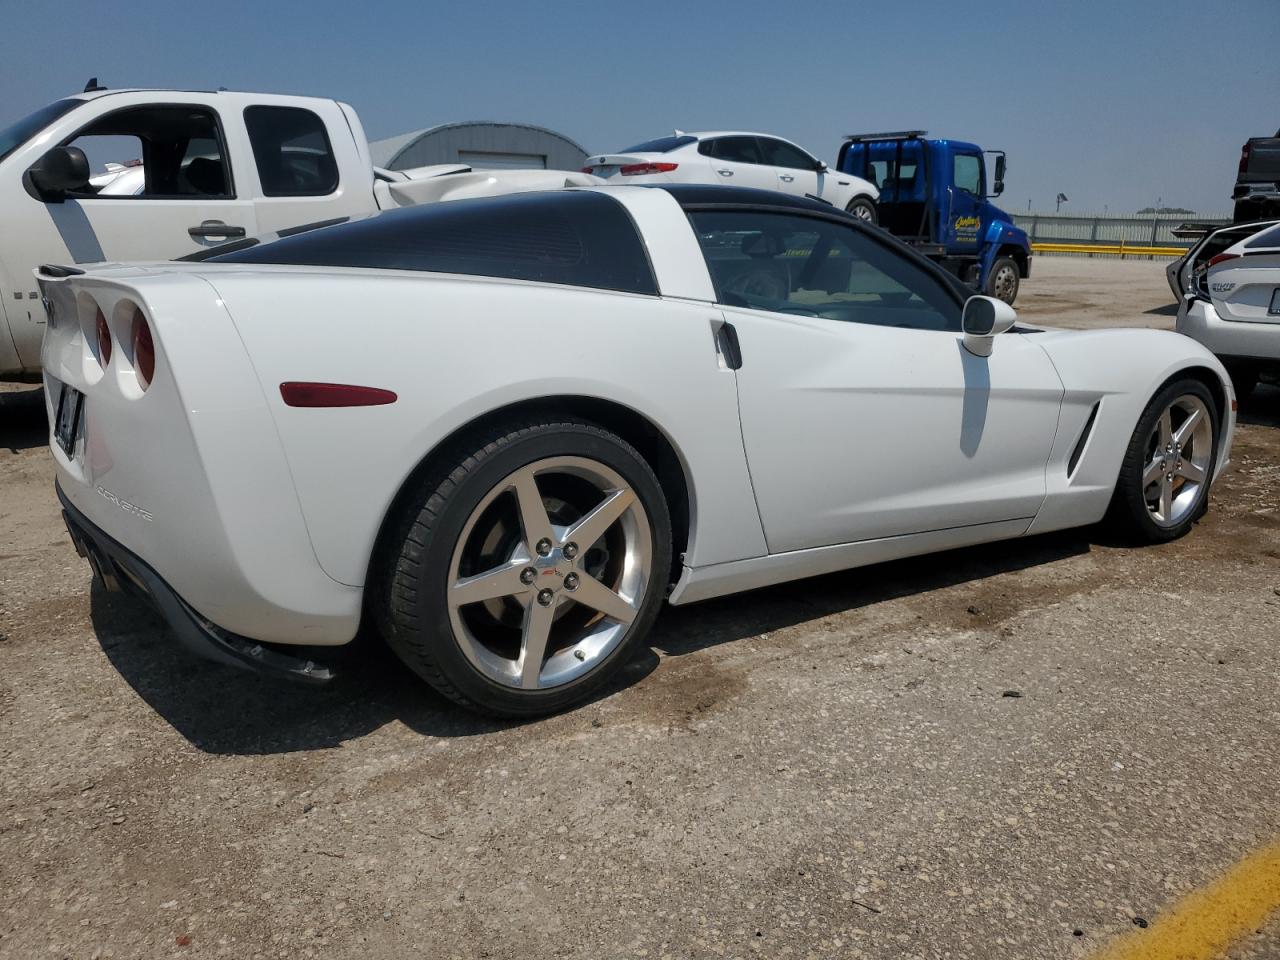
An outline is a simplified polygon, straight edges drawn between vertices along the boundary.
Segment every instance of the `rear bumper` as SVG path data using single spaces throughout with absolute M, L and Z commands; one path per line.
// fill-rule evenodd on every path
M 265 675 L 291 679 L 310 684 L 324 684 L 337 675 L 332 667 L 302 655 L 305 649 L 264 643 L 230 633 L 205 619 L 185 602 L 147 563 L 97 527 L 68 500 L 60 484 L 55 484 L 69 534 L 79 554 L 88 560 L 95 574 L 109 591 L 129 592 L 146 600 L 167 623 L 181 645 L 199 657 Z
M 1176 323 L 1177 331 L 1197 341 L 1219 357 L 1253 359 L 1271 363 L 1280 362 L 1280 323 L 1236 321 L 1222 319 L 1211 302 L 1199 299 L 1185 301 L 1179 312 Z
M 1280 201 L 1280 182 L 1274 181 L 1264 181 L 1262 182 L 1247 182 L 1237 183 L 1233 189 L 1232 200 L 1238 200 Z

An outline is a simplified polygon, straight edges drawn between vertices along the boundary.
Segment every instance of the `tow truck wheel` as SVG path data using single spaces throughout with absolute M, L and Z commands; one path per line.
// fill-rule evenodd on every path
M 846 209 L 848 213 L 865 222 L 872 224 L 878 224 L 878 218 L 876 208 L 872 201 L 864 197 L 858 197 L 851 201 Z
M 1019 287 L 1019 270 L 1016 261 L 1009 257 L 999 257 L 993 264 L 988 276 L 986 295 L 999 299 L 1008 304 L 1012 305 L 1016 298 Z

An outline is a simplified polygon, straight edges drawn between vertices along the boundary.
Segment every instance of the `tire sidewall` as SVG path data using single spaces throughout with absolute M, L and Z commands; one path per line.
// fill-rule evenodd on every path
M 1206 511 L 1219 448 L 1221 415 L 1210 391 L 1200 380 L 1180 379 L 1169 383 L 1156 394 L 1144 410 L 1133 433 L 1122 468 L 1119 494 L 1130 520 L 1144 539 L 1153 542 L 1168 542 L 1184 536 Z M 1201 486 L 1198 502 L 1179 523 L 1169 527 L 1161 526 L 1151 517 L 1143 495 L 1142 474 L 1145 468 L 1145 448 L 1147 440 L 1164 410 L 1178 398 L 1192 394 L 1204 403 L 1210 414 L 1212 444 L 1205 482 Z
M 845 211 L 858 218 L 862 222 L 872 225 L 878 225 L 878 211 L 874 202 L 864 197 L 857 197 L 850 201 Z M 859 207 L 866 207 L 870 212 L 870 217 L 866 218 L 860 217 L 854 210 Z
M 609 433 L 586 424 L 562 423 L 532 426 L 527 435 L 494 449 L 477 450 L 478 462 L 442 501 L 416 575 L 416 614 L 425 634 L 416 640 L 427 646 L 436 665 L 464 696 L 486 710 L 509 716 L 533 716 L 553 712 L 581 700 L 606 681 L 631 655 L 637 640 L 647 633 L 661 605 L 671 561 L 671 538 L 669 513 L 663 492 L 650 467 L 630 445 Z M 637 616 L 616 648 L 589 672 L 567 684 L 544 691 L 524 691 L 504 686 L 486 677 L 471 664 L 455 638 L 446 598 L 449 572 L 455 547 L 475 507 L 493 488 L 518 469 L 541 459 L 575 455 L 599 461 L 617 471 L 633 489 L 649 517 L 653 548 L 653 563 L 649 582 Z

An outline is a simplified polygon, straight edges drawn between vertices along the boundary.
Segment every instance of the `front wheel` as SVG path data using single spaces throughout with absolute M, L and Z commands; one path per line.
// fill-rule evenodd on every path
M 859 197 L 852 200 L 846 208 L 847 212 L 851 214 L 858 219 L 873 225 L 878 224 L 878 216 L 876 206 L 869 198 Z
M 576 421 L 538 421 L 479 432 L 455 448 L 457 456 L 424 482 L 388 546 L 382 620 L 389 644 L 402 660 L 444 695 L 476 711 L 509 718 L 548 714 L 583 700 L 615 674 L 648 631 L 662 602 L 671 564 L 671 526 L 666 502 L 654 471 L 630 444 L 600 427 Z
M 988 276 L 985 295 L 999 299 L 1010 305 L 1014 303 L 1019 289 L 1020 277 L 1020 272 L 1016 261 L 1009 257 L 998 257 L 992 266 Z
M 1184 535 L 1206 510 L 1215 462 L 1219 415 L 1209 389 L 1199 380 L 1183 379 L 1169 384 L 1154 397 L 1140 418 L 1122 462 L 1110 510 L 1110 519 L 1122 532 L 1141 542 L 1155 543 L 1171 541 Z

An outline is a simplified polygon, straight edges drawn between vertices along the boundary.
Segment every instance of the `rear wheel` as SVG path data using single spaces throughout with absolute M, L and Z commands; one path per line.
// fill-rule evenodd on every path
M 999 299 L 1008 304 L 1012 305 L 1016 299 L 1020 281 L 1020 274 L 1016 260 L 1009 257 L 998 257 L 993 264 L 989 273 L 985 291 L 986 295 Z
M 1122 531 L 1143 542 L 1166 542 L 1183 536 L 1206 510 L 1215 460 L 1219 416 L 1208 388 L 1198 380 L 1184 379 L 1169 384 L 1155 396 L 1140 418 L 1123 460 L 1111 506 L 1111 519 Z
M 671 529 L 667 506 L 654 472 L 632 446 L 615 435 L 585 422 L 531 422 L 480 433 L 458 448 L 462 456 L 424 484 L 388 548 L 382 618 L 389 643 L 402 660 L 444 695 L 481 713 L 525 718 L 555 711 L 585 699 L 621 667 L 649 629 L 661 604 L 671 564 Z
M 847 212 L 859 219 L 872 224 L 878 224 L 878 215 L 874 202 L 864 197 L 859 197 L 852 200 L 846 208 Z

